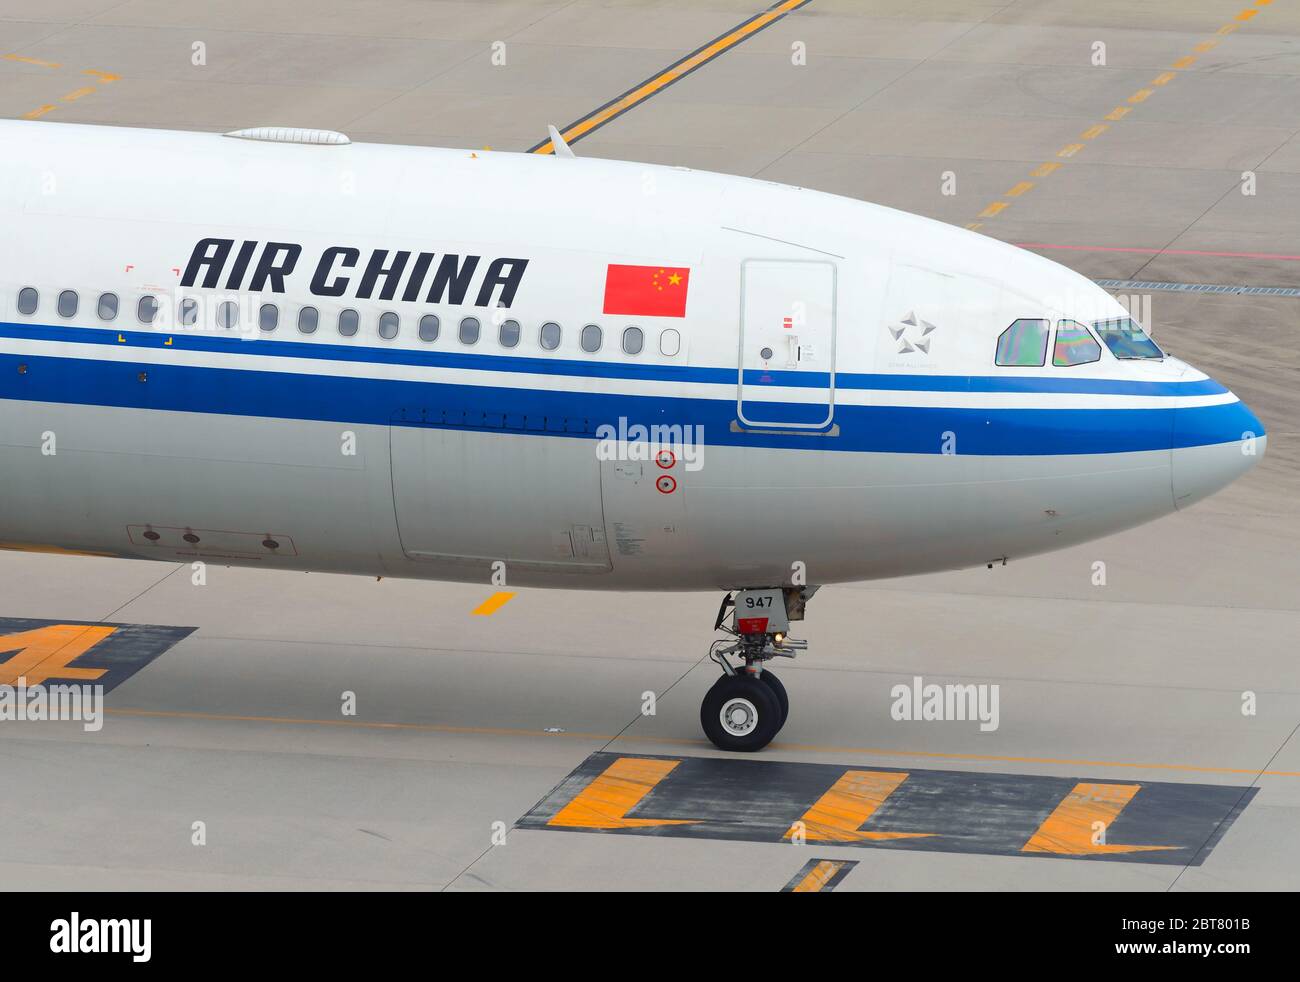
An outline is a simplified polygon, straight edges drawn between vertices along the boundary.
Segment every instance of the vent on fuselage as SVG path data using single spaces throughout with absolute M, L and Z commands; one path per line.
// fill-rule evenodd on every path
M 255 127 L 228 132 L 224 136 L 239 139 L 268 142 L 332 146 L 351 144 L 351 139 L 346 135 L 336 131 L 316 129 L 285 127 Z

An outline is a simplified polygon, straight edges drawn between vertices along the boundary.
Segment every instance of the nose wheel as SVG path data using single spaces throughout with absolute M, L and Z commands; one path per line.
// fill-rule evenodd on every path
M 706 695 L 701 705 L 701 724 L 707 736 L 720 749 L 738 752 L 753 752 L 767 746 L 781 728 L 785 716 L 772 686 L 750 675 L 739 673 L 720 677 Z
M 724 599 L 714 628 L 727 632 L 733 640 L 718 640 L 709 655 L 725 672 L 705 694 L 700 711 L 701 726 L 711 742 L 720 749 L 735 752 L 753 752 L 765 748 L 783 727 L 789 715 L 789 698 L 784 686 L 776 675 L 764 666 L 773 657 L 793 657 L 795 652 L 806 648 L 806 643 L 788 638 L 787 610 L 793 607 L 801 618 L 804 604 L 812 591 L 799 589 L 741 591 L 734 602 L 730 595 Z M 759 611 L 775 612 L 775 616 L 742 616 L 742 602 L 748 614 L 756 604 Z M 731 625 L 724 623 L 729 607 L 735 607 L 736 613 Z M 733 655 L 743 660 L 743 667 L 733 667 L 729 659 Z
M 789 697 L 783 684 L 777 676 L 770 670 L 765 669 L 759 677 L 771 690 L 777 701 L 780 714 L 778 726 L 778 732 L 784 725 L 789 714 Z

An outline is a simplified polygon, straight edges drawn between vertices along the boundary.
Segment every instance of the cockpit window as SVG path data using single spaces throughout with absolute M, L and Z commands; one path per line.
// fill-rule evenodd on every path
M 995 362 L 999 366 L 1026 367 L 1044 366 L 1049 330 L 1049 321 L 1041 319 L 1018 319 L 1002 332 L 998 339 Z
M 1071 320 L 1059 320 L 1057 326 L 1053 355 L 1053 365 L 1059 367 L 1068 367 L 1098 361 L 1101 355 L 1100 345 L 1082 323 Z
M 1163 359 L 1164 353 L 1131 317 L 1095 321 L 1092 326 L 1114 356 L 1120 359 Z

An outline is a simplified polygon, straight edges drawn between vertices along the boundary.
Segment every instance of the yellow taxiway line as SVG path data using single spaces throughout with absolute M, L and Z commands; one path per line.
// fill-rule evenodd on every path
M 308 725 L 469 735 L 490 735 L 535 738 L 541 736 L 601 742 L 622 742 L 712 747 L 706 740 L 698 739 L 566 731 L 551 732 L 525 728 L 466 726 L 424 723 L 368 721 L 349 719 L 324 719 L 124 708 L 105 709 L 107 715 L 124 717 L 182 719 L 221 722 L 251 722 L 284 725 Z M 1233 768 L 1199 765 L 1069 758 L 971 754 L 900 749 L 773 743 L 770 748 L 775 751 L 842 754 L 862 757 L 882 756 L 1004 763 L 1049 764 L 1074 767 L 1098 767 L 1280 777 L 1300 777 L 1300 771 L 1260 770 L 1253 768 Z
M 677 62 L 561 130 L 560 135 L 566 143 L 572 144 L 653 96 L 812 0 L 782 0 L 768 9 L 754 16 L 710 42 L 697 49 Z M 548 139 L 531 148 L 529 152 L 543 155 L 552 154 L 556 151 L 553 142 Z

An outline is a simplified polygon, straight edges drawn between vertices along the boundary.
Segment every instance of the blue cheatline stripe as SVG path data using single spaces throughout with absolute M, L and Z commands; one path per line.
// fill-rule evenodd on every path
M 955 435 L 958 454 L 995 455 L 1053 455 L 1155 450 L 1239 440 L 1243 431 L 1264 432 L 1258 421 L 1242 403 L 1182 409 L 973 409 L 928 407 L 837 406 L 837 436 L 819 436 L 796 433 L 731 432 L 737 406 L 728 400 L 556 391 L 63 358 L 0 355 L 0 399 L 378 425 L 426 425 L 482 430 L 595 437 L 601 425 L 701 426 L 705 444 L 829 451 L 941 453 L 948 431 Z M 786 403 L 746 403 L 747 416 L 757 419 L 779 419 L 792 408 Z
M 34 340 L 294 358 L 501 372 L 505 373 L 697 383 L 735 384 L 737 368 L 646 365 L 552 358 L 386 348 L 357 344 L 272 340 L 256 337 L 219 337 L 180 333 L 173 334 L 0 322 L 0 337 Z M 1071 377 L 1062 370 L 1053 375 L 1035 376 L 1000 375 L 990 376 L 903 375 L 841 372 L 835 375 L 835 386 L 840 389 L 899 391 L 1043 393 L 1173 396 L 1224 394 L 1228 389 L 1210 379 L 1185 382 L 1165 382 Z M 746 370 L 745 386 L 768 385 L 801 388 L 823 388 L 830 382 L 828 373 Z

